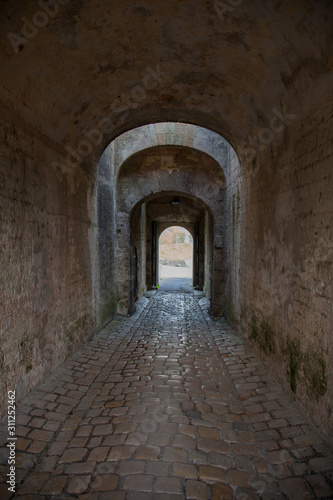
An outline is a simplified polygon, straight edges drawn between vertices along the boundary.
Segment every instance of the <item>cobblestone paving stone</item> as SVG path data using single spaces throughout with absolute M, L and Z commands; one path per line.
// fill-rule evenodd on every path
M 207 300 L 191 294 L 159 292 L 149 299 L 142 299 L 135 314 L 129 318 L 117 318 L 77 352 L 17 407 L 16 497 L 22 500 L 45 499 L 140 500 L 221 499 L 253 500 L 333 498 L 333 454 L 328 445 L 271 377 L 253 352 L 224 320 L 213 321 L 207 311 Z M 7 489 L 8 457 L 6 423 L 3 419 L 1 429 L 1 472 L 0 499 L 11 498 Z

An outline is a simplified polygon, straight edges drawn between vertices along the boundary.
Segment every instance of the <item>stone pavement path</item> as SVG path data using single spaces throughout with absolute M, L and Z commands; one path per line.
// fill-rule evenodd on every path
M 158 293 L 149 299 L 141 300 L 137 312 L 130 318 L 116 319 L 77 352 L 19 405 L 17 413 L 16 497 L 22 500 L 43 499 L 142 500 L 221 499 L 253 500 L 333 498 L 333 455 L 323 439 L 269 375 L 255 355 L 225 321 L 213 321 L 206 311 L 207 301 L 192 294 Z M 5 421 L 2 431 L 0 499 L 10 498 L 4 481 L 8 472 Z
M 161 278 L 160 281 L 160 291 L 170 291 L 182 293 L 193 293 L 193 285 L 192 287 L 193 282 L 192 278 Z

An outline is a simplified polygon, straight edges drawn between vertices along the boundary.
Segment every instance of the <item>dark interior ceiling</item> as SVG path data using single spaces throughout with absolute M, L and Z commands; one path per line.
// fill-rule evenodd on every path
M 236 148 L 256 128 L 265 126 L 271 118 L 273 109 L 299 114 L 304 112 L 332 91 L 332 38 L 333 12 L 331 0 L 284 0 L 245 0 L 219 16 L 213 1 L 201 0 L 164 1 L 102 0 L 95 1 L 73 0 L 65 5 L 58 5 L 59 9 L 34 35 L 21 44 L 16 55 L 8 34 L 13 33 L 22 37 L 23 17 L 30 22 L 41 9 L 38 2 L 3 0 L 0 9 L 1 30 L 0 47 L 1 51 L 0 62 L 1 82 L 0 99 L 2 116 L 34 133 L 60 151 L 66 143 L 75 146 L 87 132 L 100 128 L 100 120 L 108 116 L 114 126 L 97 138 L 94 154 L 99 154 L 110 141 L 119 134 L 134 127 L 158 121 L 182 121 L 207 127 L 223 135 Z M 149 84 L 153 89 L 143 91 L 143 84 Z M 157 73 L 153 79 L 148 76 Z

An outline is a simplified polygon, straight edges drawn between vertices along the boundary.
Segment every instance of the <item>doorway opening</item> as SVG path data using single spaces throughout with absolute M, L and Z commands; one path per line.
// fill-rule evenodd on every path
M 174 290 L 186 288 L 191 289 L 193 284 L 193 256 L 194 248 L 192 235 L 188 230 L 180 226 L 171 226 L 163 231 L 160 236 L 158 244 L 159 284 L 161 289 L 174 289 Z
M 125 304 L 132 313 L 135 309 L 135 300 L 150 291 L 158 289 L 164 292 L 172 291 L 196 294 L 203 292 L 212 304 L 215 292 L 214 283 L 223 284 L 220 279 L 217 283 L 214 279 L 213 259 L 215 255 L 220 262 L 218 250 L 214 245 L 213 216 L 207 206 L 199 199 L 178 191 L 155 193 L 137 203 L 130 213 L 128 231 L 120 230 L 118 234 L 118 258 L 119 265 L 124 271 L 120 276 L 118 283 L 119 288 L 128 283 L 129 293 L 120 304 Z M 177 228 L 166 233 L 166 242 L 162 233 L 171 228 Z M 128 189 L 123 193 L 125 201 L 128 197 Z M 127 263 L 129 267 L 129 277 L 126 273 Z M 185 251 L 185 255 L 181 252 L 182 246 Z M 166 246 L 171 244 L 171 251 Z M 123 221 L 120 227 L 124 227 Z

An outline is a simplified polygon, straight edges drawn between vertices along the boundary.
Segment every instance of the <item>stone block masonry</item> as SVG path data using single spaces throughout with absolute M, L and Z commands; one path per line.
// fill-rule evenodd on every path
M 79 495 L 79 498 L 137 498 L 142 495 L 158 498 L 171 494 L 178 498 L 235 499 L 256 497 L 264 493 L 267 498 L 326 498 L 332 497 L 333 452 L 289 397 L 269 374 L 253 350 L 249 349 L 225 320 L 213 321 L 207 311 L 208 301 L 193 294 L 165 293 L 159 291 L 150 300 L 142 298 L 135 314 L 129 318 L 117 318 L 77 352 L 19 405 L 17 413 L 17 496 L 50 496 L 60 499 Z M 0 453 L 4 466 L 7 454 L 5 432 L 2 432 Z M 12 498 L 3 482 L 0 487 L 1 499 Z M 5 466 L 0 469 L 3 476 L 6 472 Z

